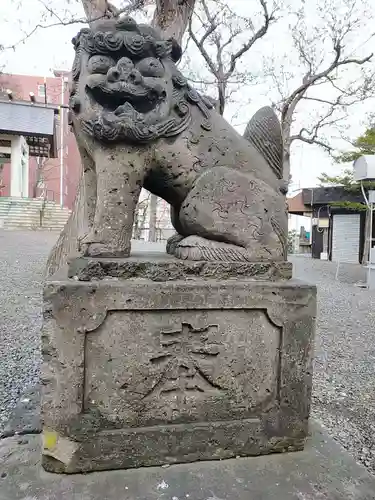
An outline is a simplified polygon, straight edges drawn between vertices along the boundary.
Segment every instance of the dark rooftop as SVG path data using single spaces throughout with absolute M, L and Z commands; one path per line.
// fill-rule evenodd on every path
M 32 156 L 44 156 L 57 157 L 56 144 L 56 138 L 55 115 L 59 112 L 56 107 L 23 101 L 0 100 L 0 133 L 12 135 L 23 135 L 29 146 L 29 154 Z

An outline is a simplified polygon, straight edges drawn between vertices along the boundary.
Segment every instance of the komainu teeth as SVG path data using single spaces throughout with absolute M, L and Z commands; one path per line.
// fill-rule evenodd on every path
M 115 114 L 118 115 L 122 114 L 133 115 L 133 116 L 137 113 L 131 103 L 127 102 L 122 105 L 118 106 L 115 111 Z

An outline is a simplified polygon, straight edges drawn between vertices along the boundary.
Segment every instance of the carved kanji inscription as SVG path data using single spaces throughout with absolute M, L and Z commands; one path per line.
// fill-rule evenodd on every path
M 217 362 L 220 351 L 220 343 L 210 342 L 209 338 L 218 332 L 218 325 L 211 325 L 198 329 L 194 328 L 188 323 L 182 323 L 181 328 L 173 331 L 162 331 L 160 335 L 161 351 L 150 359 L 151 363 L 160 367 L 160 376 L 148 395 L 158 395 L 162 396 L 173 395 L 182 396 L 193 393 L 197 394 L 221 390 L 210 375 L 212 371 L 212 365 Z
M 249 418 L 270 407 L 277 394 L 280 353 L 280 328 L 272 324 L 264 310 L 193 310 L 156 311 L 110 311 L 102 326 L 87 336 L 85 348 L 85 406 L 87 410 L 98 410 L 103 417 L 127 427 L 153 426 L 161 423 L 226 420 L 229 413 L 237 419 Z M 98 366 L 103 366 L 100 377 L 95 374 Z M 170 292 L 175 293 L 173 285 Z

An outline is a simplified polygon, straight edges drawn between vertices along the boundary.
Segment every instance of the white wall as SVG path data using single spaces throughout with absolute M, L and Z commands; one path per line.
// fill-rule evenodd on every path
M 10 191 L 10 197 L 29 197 L 29 162 L 28 147 L 25 138 L 22 136 L 10 136 L 7 138 L 11 138 L 11 168 Z

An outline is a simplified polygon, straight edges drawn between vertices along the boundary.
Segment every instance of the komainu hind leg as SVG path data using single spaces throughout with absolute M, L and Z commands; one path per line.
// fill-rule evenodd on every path
M 166 247 L 166 251 L 167 253 L 172 255 L 176 255 L 176 249 L 178 245 L 185 237 L 177 233 L 167 239 Z
M 179 220 L 179 210 L 175 207 L 171 207 L 171 220 L 172 224 L 176 231 L 176 233 L 167 240 L 166 251 L 168 254 L 175 255 L 175 251 L 178 244 L 184 237 L 184 231 Z
M 183 203 L 179 212 L 179 219 L 184 234 L 189 236 L 178 242 L 174 247 L 176 257 L 194 260 L 257 261 L 279 261 L 285 259 L 287 224 L 287 217 L 285 211 L 285 198 L 262 181 L 255 179 L 248 174 L 225 167 L 217 167 L 203 173 L 196 181 L 193 188 Z
M 181 238 L 178 243 L 176 243 L 172 252 L 177 258 L 185 260 L 222 261 L 228 262 L 229 261 L 252 261 L 251 256 L 246 249 L 232 244 L 210 240 L 199 236 L 190 236 Z

